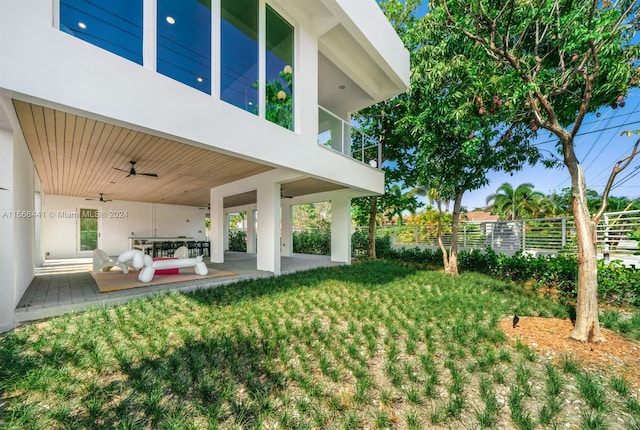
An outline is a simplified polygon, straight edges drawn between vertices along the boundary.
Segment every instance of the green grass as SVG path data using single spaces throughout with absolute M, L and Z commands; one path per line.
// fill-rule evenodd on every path
M 94 428 L 195 429 L 284 429 L 429 428 L 436 424 L 451 428 L 495 428 L 504 421 L 509 428 L 606 428 L 615 424 L 610 417 L 620 417 L 627 428 L 638 428 L 640 407 L 625 379 L 591 373 L 569 356 L 553 364 L 525 345 L 511 344 L 496 323 L 517 309 L 520 316 L 562 315 L 566 308 L 512 285 L 471 273 L 455 277 L 379 261 L 235 284 L 188 294 L 173 293 L 138 299 L 117 308 L 100 308 L 26 325 L 0 337 L 0 429 Z M 576 403 L 585 405 L 578 414 L 573 408 Z

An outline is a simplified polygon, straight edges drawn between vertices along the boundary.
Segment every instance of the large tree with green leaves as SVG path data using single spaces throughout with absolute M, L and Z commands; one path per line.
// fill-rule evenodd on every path
M 353 204 L 355 213 L 359 215 L 358 220 L 365 213 L 368 219 L 369 239 L 369 257 L 375 258 L 375 230 L 377 217 L 386 208 L 391 207 L 413 209 L 418 206 L 415 197 L 405 193 L 398 196 L 392 185 L 412 187 L 416 181 L 412 163 L 408 162 L 410 156 L 414 151 L 414 142 L 401 133 L 397 125 L 406 113 L 407 94 L 402 94 L 394 98 L 376 104 L 360 111 L 353 116 L 366 134 L 377 139 L 381 146 L 381 166 L 385 171 L 385 178 L 386 184 L 385 195 L 354 199 Z M 410 52 L 414 52 L 415 40 L 412 36 L 413 29 L 417 22 L 416 11 L 422 0 L 380 0 L 379 5 Z
M 458 274 L 457 243 L 462 198 L 465 192 L 477 189 L 487 184 L 486 174 L 491 170 L 511 171 L 520 169 L 524 163 L 535 163 L 539 157 L 538 149 L 531 145 L 529 137 L 534 133 L 529 127 L 518 122 L 509 122 L 508 106 L 510 102 L 498 97 L 483 98 L 492 88 L 491 73 L 483 69 L 478 61 L 484 57 L 485 52 L 462 34 L 451 34 L 442 24 L 442 17 L 437 14 L 429 14 L 413 27 L 411 37 L 414 42 L 411 89 L 405 107 L 406 113 L 397 126 L 403 135 L 416 142 L 416 149 L 410 158 L 417 176 L 418 183 L 435 194 L 440 201 L 453 201 L 453 214 L 451 226 L 451 240 L 448 250 L 439 239 L 446 274 Z
M 639 46 L 632 42 L 638 31 L 640 4 L 635 0 L 602 1 L 598 0 L 432 0 L 432 12 L 454 39 L 462 35 L 483 52 L 472 60 L 481 75 L 491 75 L 485 90 L 478 94 L 480 101 L 475 109 L 488 109 L 486 102 L 497 96 L 505 107 L 508 101 L 509 123 L 529 125 L 532 130 L 544 128 L 557 137 L 562 160 L 571 177 L 572 209 L 577 232 L 578 252 L 578 292 L 575 327 L 571 337 L 579 341 L 598 342 L 603 339 L 598 319 L 596 245 L 596 225 L 606 208 L 608 194 L 617 174 L 627 167 L 637 153 L 638 142 L 630 154 L 614 166 L 602 195 L 602 203 L 594 214 L 590 215 L 587 200 L 587 186 L 583 167 L 575 151 L 575 139 L 587 114 L 603 106 L 617 107 L 632 86 L 637 86 L 640 79 L 638 64 Z

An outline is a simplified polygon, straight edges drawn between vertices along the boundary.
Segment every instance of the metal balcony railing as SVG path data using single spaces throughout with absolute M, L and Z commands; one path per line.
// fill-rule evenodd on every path
M 322 107 L 319 107 L 318 115 L 319 121 L 318 144 L 355 159 L 376 168 L 380 168 L 381 164 L 381 147 L 379 142 L 347 123 L 337 116 Z

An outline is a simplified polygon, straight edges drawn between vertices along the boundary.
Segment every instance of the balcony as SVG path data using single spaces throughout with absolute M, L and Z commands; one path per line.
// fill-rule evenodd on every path
M 327 110 L 319 106 L 319 119 L 318 144 L 375 168 L 380 168 L 381 164 L 381 147 L 380 143 Z

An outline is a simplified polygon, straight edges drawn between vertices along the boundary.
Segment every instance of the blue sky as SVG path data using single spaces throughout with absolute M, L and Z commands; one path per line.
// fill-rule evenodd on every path
M 576 153 L 584 168 L 588 188 L 601 192 L 606 184 L 610 173 L 616 162 L 628 155 L 639 136 L 621 136 L 621 132 L 640 130 L 640 89 L 635 88 L 626 96 L 624 108 L 613 109 L 609 107 L 599 109 L 600 117 L 588 115 L 576 140 Z M 567 168 L 546 169 L 542 164 L 533 167 L 527 166 L 521 171 L 512 173 L 493 172 L 488 175 L 489 185 L 481 189 L 465 194 L 462 204 L 470 210 L 485 205 L 486 197 L 494 192 L 504 181 L 516 186 L 522 183 L 532 183 L 537 191 L 548 194 L 571 186 L 570 179 Z M 618 175 L 610 195 L 640 198 L 640 156 L 637 156 L 627 169 Z M 555 143 L 558 139 L 553 139 L 547 131 L 540 131 L 538 139 L 539 147 L 544 153 L 555 152 Z

